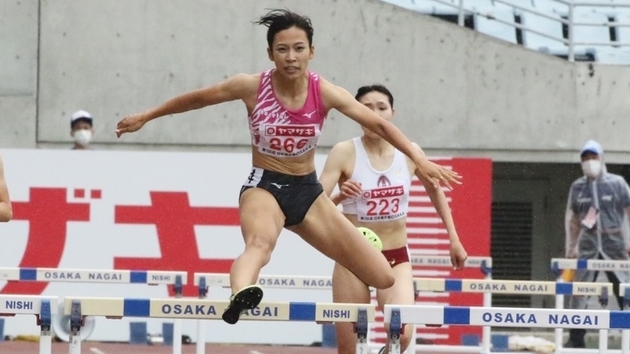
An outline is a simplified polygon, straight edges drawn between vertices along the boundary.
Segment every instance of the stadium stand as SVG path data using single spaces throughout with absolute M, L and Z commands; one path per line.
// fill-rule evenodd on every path
M 453 22 L 492 37 L 511 43 L 522 45 L 529 49 L 575 61 L 593 61 L 603 64 L 623 64 L 630 65 L 630 0 L 590 0 L 578 1 L 556 0 L 466 0 L 431 0 L 382 0 L 398 6 Z

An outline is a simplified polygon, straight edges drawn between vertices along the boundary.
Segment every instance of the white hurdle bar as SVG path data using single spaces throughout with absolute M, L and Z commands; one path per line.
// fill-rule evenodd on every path
M 49 268 L 7 267 L 0 267 L 0 281 L 18 281 L 78 283 L 94 283 L 127 284 L 166 285 L 173 285 L 176 297 L 182 297 L 182 287 L 187 284 L 187 272 L 183 271 L 134 270 L 76 269 Z M 173 327 L 173 354 L 182 354 L 182 340 L 181 336 L 182 328 L 181 320 L 174 320 Z
M 181 283 L 185 286 L 187 279 L 187 273 L 184 271 L 165 271 L 143 270 L 120 270 L 88 269 L 38 268 L 0 267 L 0 281 L 25 281 L 48 282 L 68 282 L 91 283 L 145 284 L 150 285 L 158 285 L 163 284 L 172 285 L 176 284 L 177 275 L 181 277 Z
M 551 268 L 560 278 L 562 270 L 576 270 L 599 271 L 630 271 L 630 261 L 618 260 L 581 259 L 580 259 L 551 258 Z M 562 333 L 562 329 L 556 329 L 555 334 L 556 353 L 588 353 L 593 351 L 578 349 L 563 348 Z M 621 330 L 621 353 L 626 354 L 630 354 L 630 330 Z M 619 295 L 625 298 L 624 305 L 629 306 L 630 292 L 626 294 L 625 287 L 625 283 L 620 284 Z M 564 301 L 562 296 L 560 300 Z M 614 293 L 610 292 L 611 296 Z M 557 299 L 556 302 L 560 301 Z
M 522 308 L 467 307 L 447 306 L 399 305 L 386 305 L 384 310 L 385 322 L 390 324 L 390 354 L 400 354 L 400 336 L 402 325 L 407 323 L 438 326 L 443 325 L 486 326 L 549 328 L 572 328 L 595 329 L 600 330 L 600 340 L 598 353 L 603 354 L 610 353 L 606 347 L 607 342 L 602 340 L 603 333 L 607 335 L 607 329 L 630 329 L 630 312 L 601 310 L 540 309 Z
M 431 256 L 416 254 L 410 254 L 410 262 L 415 266 L 442 267 L 448 268 L 452 266 L 451 260 L 449 256 Z M 466 268 L 478 268 L 484 276 L 485 280 L 492 280 L 492 257 L 471 256 L 466 259 L 464 266 Z M 483 327 L 481 339 L 481 351 L 489 351 L 491 346 L 491 333 L 489 327 Z M 446 352 L 450 351 L 463 349 L 465 351 L 471 347 L 459 345 L 431 345 L 431 351 L 442 351 Z M 426 347 L 425 346 L 416 344 L 416 332 L 415 329 L 412 338 L 408 348 L 408 353 L 413 353 Z M 488 307 L 492 306 L 492 294 L 489 292 L 484 292 L 482 305 Z M 422 289 L 415 289 L 416 293 Z M 414 280 L 414 286 L 418 284 Z
M 64 314 L 71 316 L 72 339 L 70 343 L 69 354 L 81 354 L 81 340 L 80 333 L 82 319 L 86 316 L 103 316 L 109 318 L 136 317 L 208 320 L 221 320 L 222 313 L 229 304 L 229 301 L 217 301 L 198 299 L 155 299 L 76 297 L 66 297 L 64 301 Z M 315 322 L 319 323 L 342 322 L 355 323 L 357 328 L 357 339 L 356 354 L 368 354 L 367 335 L 367 323 L 375 321 L 375 306 L 370 304 L 315 303 L 311 302 L 263 302 L 256 309 L 248 311 L 241 316 L 241 320 Z
M 452 267 L 450 256 L 436 256 L 417 254 L 410 254 L 410 263 L 415 266 L 444 267 Z M 484 274 L 491 273 L 492 265 L 492 257 L 471 256 L 466 259 L 464 267 L 467 268 L 479 268 Z
M 608 299 L 608 294 L 613 294 L 612 284 L 608 283 L 576 282 L 571 283 L 548 281 L 492 280 L 468 279 L 447 279 L 425 278 L 415 278 L 414 282 L 417 290 L 437 292 L 456 292 L 502 294 L 541 295 L 599 295 L 602 303 L 607 303 Z M 457 351 L 466 352 L 473 352 L 490 353 L 490 336 L 491 326 L 486 326 L 483 328 L 488 328 L 488 337 L 482 338 L 482 343 L 488 343 L 487 345 L 477 346 L 463 346 Z M 452 347 L 448 346 L 420 345 L 420 348 L 429 351 L 447 351 Z M 556 308 L 562 309 L 563 303 L 556 303 Z
M 25 295 L 0 295 L 0 316 L 10 316 L 30 314 L 35 315 L 37 324 L 41 329 L 39 341 L 39 354 L 51 354 L 52 350 L 52 336 L 51 332 L 52 320 L 52 315 L 57 313 L 57 297 Z
M 267 288 L 292 289 L 305 290 L 325 290 L 332 291 L 332 281 L 331 277 L 319 276 L 301 276 L 279 275 L 260 275 L 257 284 L 262 287 Z M 208 287 L 217 287 L 230 288 L 230 283 L 229 274 L 221 273 L 194 273 L 194 285 L 199 287 L 199 298 L 202 299 L 206 297 Z M 205 354 L 205 346 L 206 342 L 205 333 L 205 321 L 197 321 L 197 335 L 196 354 Z

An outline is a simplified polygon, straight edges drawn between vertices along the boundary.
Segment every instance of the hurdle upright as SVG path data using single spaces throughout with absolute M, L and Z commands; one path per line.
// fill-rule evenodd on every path
M 619 311 L 597 310 L 547 309 L 474 307 L 413 305 L 386 305 L 384 310 L 385 322 L 390 324 L 390 354 L 400 354 L 400 334 L 404 323 L 429 325 L 500 326 L 510 327 L 565 328 L 573 328 L 596 329 L 600 331 L 600 336 L 609 329 L 630 329 L 630 312 Z M 600 340 L 598 353 L 607 354 L 606 341 Z
M 44 268 L 16 267 L 0 267 L 0 281 L 48 282 L 73 283 L 91 283 L 124 284 L 167 285 L 172 286 L 176 297 L 181 297 L 183 287 L 187 282 L 187 272 L 181 271 L 139 270 L 97 269 Z M 181 335 L 181 320 L 175 319 L 173 325 L 173 354 L 181 354 L 182 350 Z
M 63 312 L 71 317 L 72 336 L 69 350 L 69 354 L 81 354 L 81 320 L 86 316 L 103 316 L 109 318 L 134 317 L 209 320 L 222 320 L 221 315 L 225 309 L 229 305 L 229 301 L 216 301 L 201 299 L 170 298 L 164 299 L 137 298 L 66 297 L 64 301 Z M 370 304 L 317 303 L 313 302 L 262 302 L 256 309 L 248 311 L 241 316 L 241 320 L 309 322 L 325 323 L 336 322 L 344 322 L 355 323 L 357 334 L 356 354 L 368 354 L 367 337 L 367 324 L 375 319 L 375 306 Z
M 10 316 L 30 314 L 36 316 L 37 325 L 40 326 L 39 354 L 51 354 L 52 350 L 52 335 L 51 331 L 52 319 L 52 315 L 57 314 L 57 298 L 48 296 L 18 295 L 0 295 L 0 316 Z
M 563 270 L 577 270 L 600 271 L 623 271 L 630 272 L 630 261 L 616 260 L 582 259 L 551 258 L 551 269 L 561 278 L 561 274 Z M 630 331 L 626 330 L 622 330 L 622 338 L 621 345 L 623 354 L 630 354 Z M 563 348 L 562 333 L 562 329 L 556 329 L 555 334 L 555 338 L 556 348 L 560 348 L 557 352 L 574 352 L 578 350 L 571 350 L 567 348 Z M 630 299 L 630 292 L 626 292 L 626 284 L 622 283 L 619 290 L 619 296 L 624 297 L 624 303 L 626 306 L 630 305 L 630 301 L 625 299 Z M 564 297 L 558 297 L 556 300 L 556 306 L 559 301 L 564 302 Z M 610 295 L 614 294 L 611 290 Z M 585 352 L 583 349 L 581 352 Z M 592 285 L 593 283 L 588 283 Z

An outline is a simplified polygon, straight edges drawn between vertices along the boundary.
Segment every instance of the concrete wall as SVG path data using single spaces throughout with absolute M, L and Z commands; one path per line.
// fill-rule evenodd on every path
M 38 0 L 26 0 L 24 1 L 3 1 L 0 7 L 0 147 L 28 148 L 36 146 L 37 101 L 38 43 L 39 24 L 38 19 Z
M 201 0 L 189 1 L 159 0 L 116 0 L 93 2 L 74 0 L 6 0 L 0 10 L 0 147 L 69 147 L 69 114 L 78 109 L 86 109 L 95 116 L 97 148 L 152 149 L 219 149 L 245 146 L 249 143 L 244 105 L 234 102 L 151 123 L 141 133 L 116 141 L 113 132 L 116 122 L 129 113 L 148 108 L 179 93 L 210 85 L 239 72 L 255 72 L 271 67 L 266 55 L 265 28 L 251 23 L 270 7 L 286 7 L 309 15 L 314 22 L 316 55 L 309 68 L 352 92 L 362 84 L 380 82 L 389 86 L 397 97 L 398 125 L 432 155 L 487 156 L 497 161 L 566 162 L 575 160 L 575 150 L 591 136 L 604 141 L 609 161 L 624 162 L 625 132 L 630 130 L 630 120 L 623 118 L 630 109 L 630 68 L 574 64 L 504 43 L 464 28 L 374 0 L 272 0 Z M 331 111 L 322 143 L 324 147 L 359 133 L 355 123 Z

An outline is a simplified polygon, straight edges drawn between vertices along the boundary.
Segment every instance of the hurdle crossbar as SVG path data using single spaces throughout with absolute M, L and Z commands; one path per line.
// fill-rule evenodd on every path
M 69 282 L 92 283 L 115 283 L 136 284 L 159 285 L 163 284 L 172 285 L 176 284 L 178 275 L 181 279 L 181 283 L 185 285 L 187 281 L 187 273 L 183 271 L 127 270 L 72 269 L 51 268 L 3 267 L 0 270 L 0 281 L 26 281 L 49 282 Z
M 438 292 L 456 292 L 479 293 L 489 292 L 495 294 L 499 293 L 504 294 L 543 295 L 553 295 L 557 294 L 568 295 L 605 295 L 613 293 L 612 283 L 574 282 L 538 281 L 524 280 L 470 279 L 450 279 L 428 278 L 414 278 L 416 290 Z
M 449 256 L 432 256 L 417 254 L 410 254 L 410 264 L 417 266 L 446 267 L 453 267 L 451 259 Z M 466 260 L 464 264 L 464 268 L 478 268 L 485 272 L 486 271 L 491 271 L 492 267 L 492 257 L 469 256 Z
M 611 260 L 589 259 L 576 259 L 556 258 L 552 258 L 551 265 L 552 270 L 580 270 L 603 271 L 630 271 L 630 260 Z
M 51 330 L 52 322 L 52 315 L 57 314 L 57 298 L 46 296 L 22 295 L 0 295 L 0 316 L 10 316 L 31 314 L 36 316 L 38 326 L 40 326 L 39 351 L 40 354 L 51 354 L 52 350 L 52 334 Z
M 258 279 L 257 284 L 262 287 L 269 288 L 298 289 L 303 289 L 332 290 L 332 279 L 328 276 L 303 276 L 281 275 L 260 275 Z M 230 287 L 229 274 L 221 273 L 194 273 L 194 285 L 199 287 L 202 277 L 207 287 Z
M 159 299 L 151 298 L 145 299 L 121 298 L 77 297 L 66 297 L 64 301 L 64 314 L 69 315 L 75 319 L 74 323 L 79 323 L 81 318 L 85 316 L 102 316 L 110 318 L 135 317 L 210 320 L 220 320 L 224 310 L 229 305 L 229 301 L 218 301 L 202 299 Z M 367 323 L 375 320 L 375 306 L 370 304 L 319 303 L 308 302 L 263 302 L 256 309 L 245 312 L 240 320 L 314 322 L 321 323 L 344 322 L 357 323 L 357 329 L 366 329 L 357 331 L 357 352 L 367 353 Z M 79 354 L 81 342 L 80 337 L 80 326 L 72 326 L 73 336 L 70 345 L 70 354 Z
M 390 354 L 400 354 L 400 338 L 401 324 L 409 323 L 427 325 L 463 325 L 486 326 L 521 327 L 556 328 L 572 328 L 595 329 L 600 330 L 600 342 L 599 353 L 607 353 L 606 341 L 602 341 L 602 333 L 607 334 L 607 329 L 630 329 L 630 312 L 601 310 L 540 309 L 522 308 L 476 307 L 441 306 L 403 305 L 386 305 L 384 311 L 385 323 L 390 323 Z
M 385 305 L 384 314 L 384 321 L 390 324 L 394 308 L 399 310 L 400 322 L 405 323 L 428 325 L 465 325 L 488 326 L 554 328 L 558 327 L 565 328 L 602 329 L 630 329 L 630 312 L 622 311 L 598 310 L 550 309 L 532 308 L 475 307 L 418 305 Z

